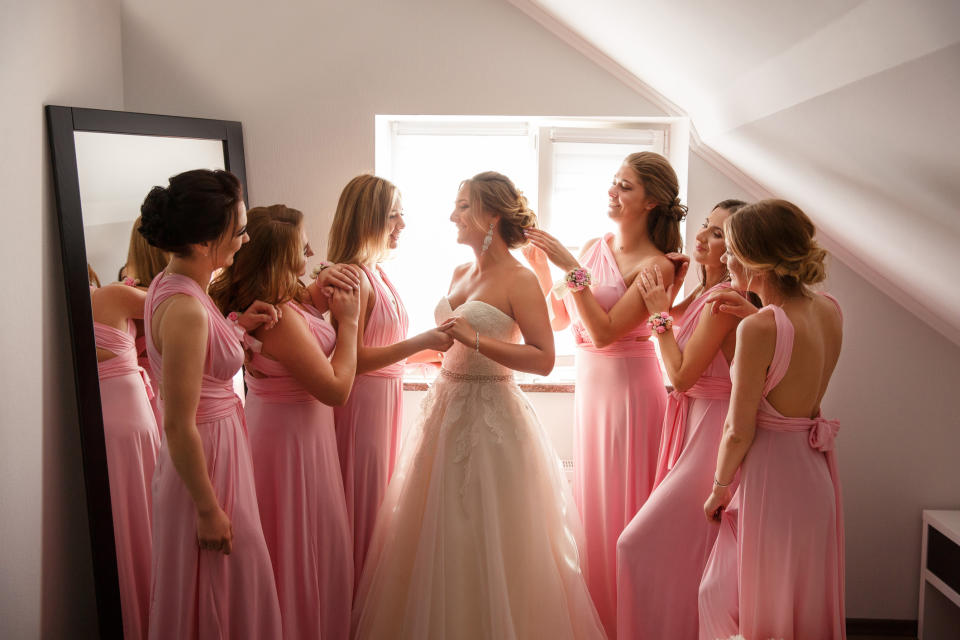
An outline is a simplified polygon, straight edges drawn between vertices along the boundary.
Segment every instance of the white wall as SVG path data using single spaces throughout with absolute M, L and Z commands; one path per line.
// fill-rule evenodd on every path
M 1 286 L 5 308 L 0 344 L 4 365 L 0 369 L 0 386 L 4 391 L 0 411 L 0 638 L 96 637 L 97 632 L 70 349 L 60 258 L 60 248 L 43 109 L 44 103 L 116 109 L 122 107 L 121 30 L 117 0 L 1 0 L 0 5 L 0 141 L 0 193 L 4 193 L 3 232 L 0 236 L 0 272 L 5 273 Z

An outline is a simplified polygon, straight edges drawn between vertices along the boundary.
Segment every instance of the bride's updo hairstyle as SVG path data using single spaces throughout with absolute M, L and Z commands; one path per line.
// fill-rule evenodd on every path
M 141 207 L 141 221 L 138 230 L 151 245 L 181 257 L 190 256 L 190 245 L 218 240 L 231 231 L 236 223 L 242 198 L 242 189 L 238 178 L 228 171 L 199 169 L 181 173 L 170 178 L 168 187 L 155 186 L 151 189 Z
M 680 223 L 687 214 L 687 206 L 680 204 L 678 179 L 674 170 L 667 159 L 663 156 L 652 152 L 639 152 L 628 155 L 624 162 L 637 174 L 643 185 L 646 197 L 657 204 L 649 213 L 647 220 L 648 235 L 658 250 L 665 253 L 682 251 L 683 242 L 680 230 Z
M 537 215 L 529 208 L 527 199 L 507 176 L 493 171 L 486 171 L 478 174 L 463 182 L 462 185 L 469 185 L 471 206 L 474 217 L 481 211 L 500 217 L 498 230 L 508 249 L 512 249 L 525 245 L 527 241 L 524 235 L 524 229 L 537 227 Z M 486 230 L 486 225 L 475 217 L 473 222 L 480 228 Z
M 787 295 L 809 295 L 808 287 L 826 279 L 825 259 L 828 253 L 819 246 L 815 239 L 816 229 L 809 217 L 796 205 L 782 199 L 767 199 L 746 206 L 729 216 L 724 222 L 724 232 L 728 249 L 747 269 L 761 273 L 768 273 L 777 289 Z
M 222 269 L 209 287 L 209 294 L 224 314 L 249 307 L 254 301 L 259 300 L 275 305 L 299 299 L 305 291 L 298 277 L 305 266 L 305 258 L 301 245 L 302 212 L 281 204 L 264 207 L 256 207 L 247 211 L 247 233 L 250 239 L 235 254 L 231 265 Z
M 327 260 L 334 263 L 367 264 L 382 260 L 389 250 L 389 240 L 388 219 L 398 190 L 394 184 L 387 180 L 373 175 L 365 174 L 353 178 L 342 190 L 328 238 Z

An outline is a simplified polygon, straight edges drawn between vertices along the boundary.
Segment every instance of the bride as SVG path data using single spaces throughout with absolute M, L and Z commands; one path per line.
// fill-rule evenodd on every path
M 581 532 L 575 506 L 555 454 L 530 404 L 513 380 L 512 369 L 546 375 L 554 364 L 553 337 L 544 300 L 535 275 L 520 264 L 508 251 L 525 243 L 524 229 L 535 226 L 536 217 L 508 177 L 486 171 L 462 183 L 451 218 L 458 228 L 457 242 L 471 246 L 477 261 L 455 269 L 449 294 L 438 303 L 435 314 L 439 327 L 457 341 L 447 353 L 439 377 L 423 401 L 420 418 L 405 439 L 404 449 L 377 519 L 366 566 L 360 579 L 353 617 L 354 638 L 467 639 L 604 639 L 603 631 L 584 582 L 578 549 Z

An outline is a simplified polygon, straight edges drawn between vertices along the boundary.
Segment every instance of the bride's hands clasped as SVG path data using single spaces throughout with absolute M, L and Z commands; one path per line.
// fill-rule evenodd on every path
M 461 316 L 452 316 L 436 328 L 453 339 L 471 347 L 475 345 L 477 338 L 477 333 L 475 328 L 466 319 Z

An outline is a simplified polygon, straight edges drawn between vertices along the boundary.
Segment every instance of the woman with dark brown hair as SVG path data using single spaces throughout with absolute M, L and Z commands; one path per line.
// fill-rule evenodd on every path
M 845 637 L 843 512 L 834 445 L 840 424 L 821 415 L 821 403 L 840 355 L 843 331 L 841 310 L 833 297 L 814 293 L 810 287 L 825 280 L 825 251 L 816 243 L 814 224 L 798 207 L 784 200 L 763 200 L 740 210 L 725 221 L 726 259 L 734 288 L 757 293 L 765 307 L 743 319 L 737 330 L 736 355 L 731 368 L 732 392 L 715 468 L 713 488 L 703 507 L 705 517 L 720 529 L 699 588 L 700 638 L 726 638 L 737 633 L 747 638 L 811 638 L 839 640 Z M 739 485 L 733 493 L 730 486 L 739 474 Z
M 423 350 L 444 351 L 451 345 L 450 337 L 434 329 L 407 339 L 408 317 L 402 301 L 380 264 L 397 245 L 404 225 L 399 190 L 387 180 L 371 175 L 361 175 L 352 179 L 343 189 L 330 231 L 327 257 L 332 263 L 355 265 L 360 271 L 360 307 L 356 381 L 347 403 L 335 409 L 338 444 L 347 508 L 351 519 L 354 542 L 355 575 L 360 576 L 378 510 L 393 472 L 398 452 L 402 411 L 402 375 L 406 359 Z M 334 285 L 328 276 L 334 269 L 324 269 L 316 281 L 322 286 Z
M 282 312 L 275 327 L 257 329 L 252 336 L 259 341 L 246 370 L 246 413 L 261 519 L 276 578 L 285 638 L 348 639 L 353 583 L 352 541 L 338 458 L 332 406 L 345 403 L 355 377 L 359 303 L 356 289 L 332 288 L 324 292 L 316 282 L 305 288 L 299 280 L 306 272 L 306 260 L 313 254 L 304 228 L 302 212 L 282 205 L 253 208 L 248 213 L 247 234 L 251 237 L 211 286 L 211 295 L 223 311 L 242 307 L 257 299 L 273 304 Z M 321 316 L 328 309 L 337 322 L 337 330 Z
M 608 191 L 609 201 L 608 217 L 616 223 L 618 232 L 587 242 L 578 260 L 559 241 L 540 229 L 527 231 L 534 250 L 526 252 L 546 294 L 552 286 L 547 259 L 568 275 L 550 297 L 555 332 L 571 325 L 577 345 L 574 433 L 574 495 L 586 530 L 586 580 L 609 637 L 616 637 L 617 601 L 616 545 L 621 532 L 644 503 L 653 487 L 666 395 L 662 374 L 646 321 L 649 313 L 637 288 L 630 286 L 643 268 L 659 267 L 666 281 L 674 283 L 675 267 L 666 254 L 681 250 L 680 222 L 687 210 L 680 202 L 677 176 L 666 158 L 650 151 L 630 154 L 616 173 Z
M 163 407 L 163 437 L 153 481 L 153 549 L 150 639 L 281 638 L 281 621 L 275 581 L 258 511 L 252 464 L 241 401 L 231 384 L 244 359 L 241 337 L 244 331 L 277 322 L 275 307 L 257 300 L 226 319 L 206 292 L 214 271 L 230 265 L 236 252 L 247 241 L 245 208 L 238 178 L 226 171 L 193 170 L 171 177 L 168 187 L 154 187 L 143 202 L 140 231 L 151 245 L 173 254 L 168 265 L 151 283 L 143 309 L 149 361 L 159 376 Z

